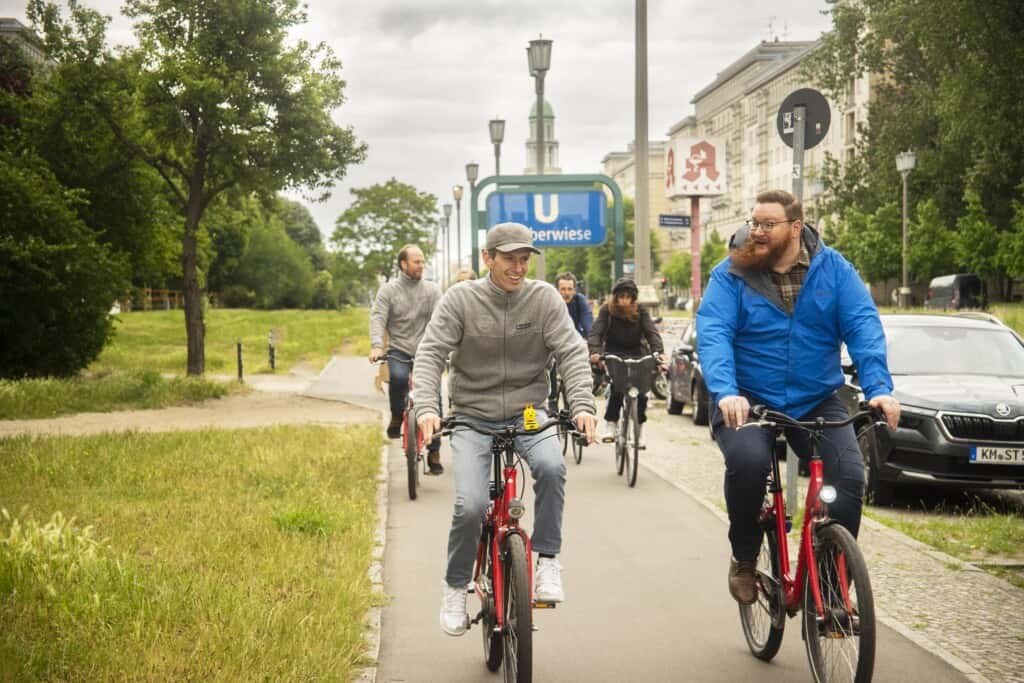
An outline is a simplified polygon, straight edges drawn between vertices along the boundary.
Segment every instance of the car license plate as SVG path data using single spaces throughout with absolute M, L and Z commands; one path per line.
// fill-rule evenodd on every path
M 992 464 L 1015 465 L 1024 465 L 1024 447 L 1014 448 L 986 447 L 982 446 L 971 446 L 969 459 L 972 464 Z

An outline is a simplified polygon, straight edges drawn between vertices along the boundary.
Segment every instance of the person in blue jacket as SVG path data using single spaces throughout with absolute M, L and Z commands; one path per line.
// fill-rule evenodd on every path
M 761 404 L 805 421 L 820 416 L 832 421 L 849 417 L 836 391 L 844 382 L 840 358 L 840 346 L 845 343 L 855 364 L 866 399 L 882 411 L 891 430 L 897 428 L 900 406 L 891 395 L 893 384 L 887 365 L 885 339 L 878 313 L 867 288 L 853 266 L 835 250 L 825 246 L 815 228 L 804 223 L 801 203 L 789 192 L 777 190 L 759 193 L 749 221 L 731 238 L 729 256 L 715 268 L 697 314 L 698 353 L 711 401 L 711 431 L 725 459 L 725 495 L 730 522 L 729 535 L 732 551 L 728 580 L 730 594 L 743 605 L 756 601 L 755 567 L 763 536 L 757 519 L 764 497 L 773 438 L 769 429 L 738 429 L 747 421 L 751 405 Z M 827 431 L 821 445 L 825 482 L 837 488 L 838 499 L 828 507 L 830 515 L 856 536 L 861 518 L 864 477 L 863 464 L 852 426 Z M 799 457 L 809 457 L 810 447 L 806 433 L 787 429 L 786 438 Z
M 593 322 L 593 314 L 589 303 L 585 295 L 577 291 L 578 282 L 576 276 L 571 272 L 567 271 L 556 275 L 555 285 L 562 299 L 566 304 L 568 313 L 573 322 L 575 328 L 585 340 L 589 337 Z M 556 413 L 558 400 L 557 373 L 553 363 L 549 370 L 549 380 L 550 386 L 548 412 L 552 414 Z

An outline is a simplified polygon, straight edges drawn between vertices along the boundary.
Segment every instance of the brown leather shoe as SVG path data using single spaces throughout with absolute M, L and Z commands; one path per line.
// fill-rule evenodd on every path
M 744 605 L 750 605 L 756 601 L 757 595 L 755 576 L 756 561 L 739 561 L 732 559 L 730 565 L 728 579 L 730 593 L 737 602 Z
M 428 461 L 429 473 L 432 475 L 439 475 L 443 473 L 444 469 L 440 462 L 440 455 L 438 450 L 428 450 Z

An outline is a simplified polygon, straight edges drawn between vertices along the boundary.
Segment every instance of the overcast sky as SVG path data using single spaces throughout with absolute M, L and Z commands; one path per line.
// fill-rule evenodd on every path
M 634 136 L 634 1 L 625 0 L 308 0 L 309 23 L 299 31 L 305 39 L 329 43 L 341 61 L 347 102 L 336 114 L 336 121 L 350 126 L 369 149 L 366 163 L 353 168 L 326 203 L 308 205 L 325 236 L 331 235 L 336 217 L 351 203 L 350 188 L 372 185 L 393 177 L 437 196 L 440 204 L 451 201 L 451 185 L 466 184 L 464 164 L 474 160 L 481 165 L 481 178 L 494 172 L 494 159 L 486 122 L 494 116 L 507 121 L 501 160 L 505 173 L 521 173 L 526 162 L 525 144 L 530 106 L 536 98 L 524 48 L 538 33 L 553 40 L 551 67 L 545 82 L 546 96 L 553 108 L 562 172 L 598 173 L 605 153 L 624 149 Z M 651 140 L 664 138 L 668 127 L 692 112 L 691 96 L 714 79 L 716 74 L 764 39 L 814 40 L 830 27 L 826 0 L 648 0 L 649 129 Z M 119 15 L 120 0 L 81 0 L 81 4 L 114 16 L 109 38 L 115 43 L 132 42 L 131 22 Z M 22 0 L 0 0 L 0 16 L 13 16 L 27 24 Z M 463 202 L 463 253 L 468 253 L 468 209 Z

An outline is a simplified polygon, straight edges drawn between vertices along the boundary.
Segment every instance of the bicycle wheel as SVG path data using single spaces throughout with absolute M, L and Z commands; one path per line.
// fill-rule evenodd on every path
M 493 672 L 500 668 L 503 657 L 503 641 L 501 632 L 495 633 L 494 629 L 496 618 L 493 589 L 493 564 L 491 554 L 491 533 L 488 529 L 483 535 L 481 543 L 485 544 L 482 564 L 480 571 L 485 589 L 485 593 L 480 596 L 482 614 L 481 631 L 486 667 Z
M 629 410 L 630 417 L 628 422 L 629 428 L 627 433 L 625 458 L 626 460 L 626 474 L 628 486 L 635 487 L 638 471 L 638 456 L 640 449 L 640 441 L 638 414 L 638 401 L 634 399 L 630 401 Z
M 626 435 L 629 424 L 629 413 L 628 404 L 629 398 L 626 397 L 622 408 L 615 440 L 617 474 L 621 476 L 625 469 L 627 453 L 627 448 Z
M 756 566 L 757 601 L 751 605 L 739 605 L 739 612 L 744 635 L 750 650 L 755 657 L 764 661 L 770 661 L 777 653 L 781 645 L 786 621 L 785 602 L 781 576 L 781 563 L 777 539 L 773 527 L 764 530 L 761 548 Z
M 803 601 L 803 628 L 808 658 L 814 680 L 819 683 L 843 681 L 866 683 L 871 680 L 873 672 L 876 633 L 872 591 L 865 561 L 854 539 L 848 530 L 836 523 L 816 528 L 814 543 L 814 558 L 825 614 L 821 623 L 817 619 L 809 576 L 805 581 Z
M 403 417 L 403 443 L 407 465 L 408 494 L 411 500 L 416 500 L 419 477 L 418 465 L 417 461 L 419 456 L 419 441 L 416 423 L 410 416 L 407 410 Z
M 583 444 L 576 438 L 572 438 L 572 448 L 574 459 L 576 464 L 580 464 L 582 460 L 583 450 Z
M 559 388 L 557 398 L 558 417 L 568 416 L 568 405 L 565 394 L 564 387 L 559 380 Z M 568 450 L 571 439 L 568 429 L 564 426 L 558 425 L 558 433 L 561 444 L 562 454 L 564 458 Z
M 504 680 L 508 683 L 524 683 L 532 680 L 532 609 L 528 569 L 528 560 L 523 538 L 518 534 L 512 533 L 505 538 L 503 551 L 505 626 L 503 633 Z

